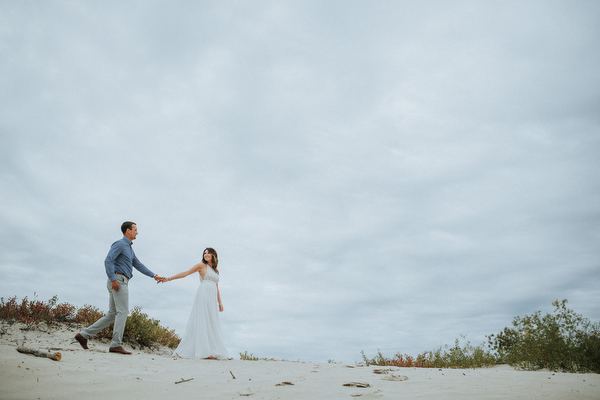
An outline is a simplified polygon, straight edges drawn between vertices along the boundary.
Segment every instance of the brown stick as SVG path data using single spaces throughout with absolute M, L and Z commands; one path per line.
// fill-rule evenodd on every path
M 177 384 L 190 381 L 194 379 L 195 378 L 185 379 L 181 378 L 181 381 L 178 381 L 174 383 Z
M 23 346 L 19 346 L 16 350 L 21 353 L 31 354 L 37 357 L 40 357 L 49 358 L 56 361 L 60 361 L 62 357 L 61 353 L 59 352 L 52 352 L 46 351 L 39 349 L 28 348 Z

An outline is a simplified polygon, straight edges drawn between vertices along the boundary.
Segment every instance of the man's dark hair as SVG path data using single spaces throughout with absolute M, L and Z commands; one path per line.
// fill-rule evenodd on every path
M 121 229 L 122 233 L 125 234 L 125 233 L 128 229 L 132 229 L 132 226 L 137 224 L 135 222 L 127 221 L 122 224 Z

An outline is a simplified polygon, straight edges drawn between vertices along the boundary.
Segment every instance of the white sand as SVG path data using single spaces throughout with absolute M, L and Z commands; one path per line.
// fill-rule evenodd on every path
M 0 319 L 0 399 L 64 399 L 68 398 L 127 399 L 155 398 L 178 399 L 352 399 L 414 399 L 418 398 L 437 399 L 600 399 L 600 375 L 555 373 L 547 371 L 517 371 L 508 366 L 466 370 L 452 369 L 390 368 L 387 374 L 373 373 L 383 367 L 320 363 L 289 362 L 285 361 L 193 360 L 172 357 L 169 350 L 163 349 L 154 354 L 124 346 L 135 354 L 125 355 L 108 353 L 108 344 L 90 340 L 90 350 L 83 350 L 73 338 L 78 329 L 69 328 L 22 331 L 23 324 L 10 325 Z M 16 352 L 18 340 L 28 347 L 44 349 L 56 348 L 62 355 L 61 362 Z M 368 383 L 366 388 L 343 386 L 350 382 Z M 183 379 L 193 379 L 176 384 Z M 294 385 L 281 384 L 288 381 Z

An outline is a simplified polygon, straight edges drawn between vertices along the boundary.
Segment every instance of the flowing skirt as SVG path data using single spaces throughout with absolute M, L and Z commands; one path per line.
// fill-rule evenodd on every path
M 220 359 L 228 359 L 228 352 L 223 343 L 221 326 L 218 313 L 217 288 L 215 282 L 206 280 L 202 282 L 198 289 L 192 309 L 183 338 L 173 354 L 188 358 L 201 358 L 214 357 Z

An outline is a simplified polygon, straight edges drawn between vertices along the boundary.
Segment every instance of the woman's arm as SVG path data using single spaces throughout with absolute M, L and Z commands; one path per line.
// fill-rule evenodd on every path
M 218 283 L 216 284 L 217 288 L 217 298 L 219 307 L 219 311 L 222 312 L 224 310 L 221 299 L 220 294 L 219 288 L 218 287 Z
M 194 266 L 190 269 L 186 271 L 178 273 L 168 278 L 168 281 L 184 278 L 196 272 L 200 272 L 203 266 L 205 270 L 206 266 L 202 263 L 199 263 Z

